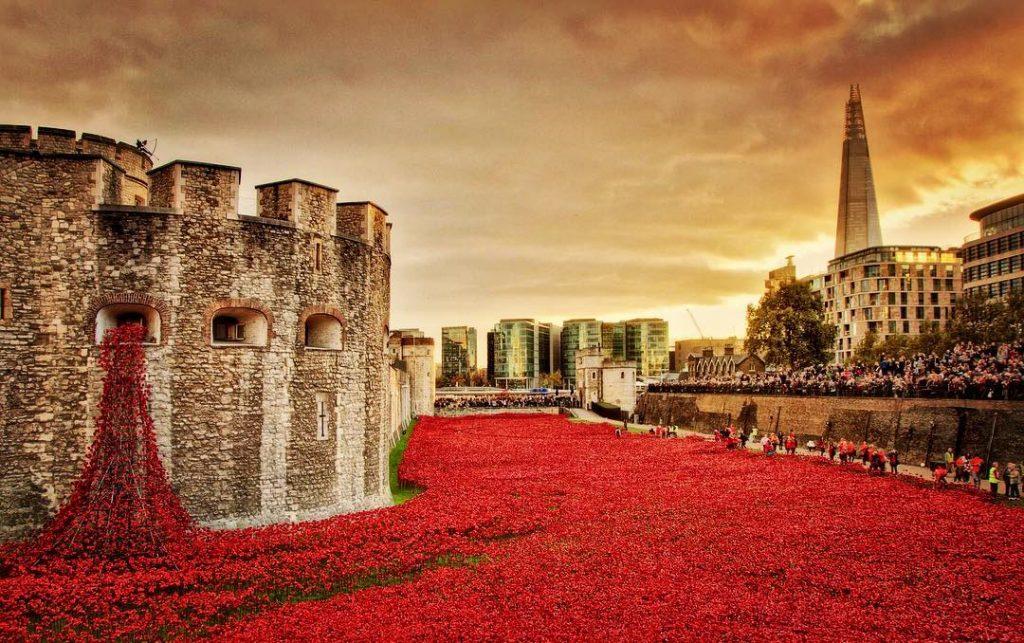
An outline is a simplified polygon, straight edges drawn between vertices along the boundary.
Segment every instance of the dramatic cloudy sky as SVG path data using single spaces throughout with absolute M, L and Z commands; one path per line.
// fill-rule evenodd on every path
M 341 188 L 342 199 L 373 199 L 390 212 L 394 227 L 392 327 L 418 326 L 437 337 L 441 325 L 468 323 L 484 329 L 502 316 L 540 318 L 666 316 L 674 338 L 696 335 L 685 309 L 690 307 L 707 334 L 743 333 L 743 306 L 758 297 L 766 271 L 794 253 L 801 274 L 823 270 L 833 244 L 844 104 L 851 81 L 861 84 L 885 241 L 956 245 L 974 229 L 966 214 L 976 206 L 1024 191 L 1024 1 L 996 0 L 915 2 L 798 0 L 563 2 L 245 2 L 233 6 L 202 2 L 0 2 L 0 122 L 61 126 L 119 137 L 158 139 L 158 161 L 182 157 L 243 166 L 243 209 L 254 207 L 251 185 L 294 175 Z

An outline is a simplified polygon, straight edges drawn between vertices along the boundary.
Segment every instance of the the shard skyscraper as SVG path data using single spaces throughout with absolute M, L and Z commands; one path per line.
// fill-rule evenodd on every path
M 882 245 L 881 233 L 859 85 L 851 85 L 850 96 L 846 106 L 846 113 L 835 250 L 836 257 L 871 247 Z

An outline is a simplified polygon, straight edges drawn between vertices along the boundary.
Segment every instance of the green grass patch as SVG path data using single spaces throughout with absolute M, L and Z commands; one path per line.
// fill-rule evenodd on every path
M 421 487 L 401 483 L 398 476 L 398 469 L 415 427 L 415 420 L 406 430 L 399 440 L 391 450 L 389 456 L 389 472 L 390 488 L 395 505 L 399 505 L 410 500 L 424 491 Z

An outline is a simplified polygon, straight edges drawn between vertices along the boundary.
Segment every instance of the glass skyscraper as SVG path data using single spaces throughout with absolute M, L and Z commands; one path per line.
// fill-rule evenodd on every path
M 668 331 L 668 322 L 661 319 L 648 318 L 629 320 L 625 322 L 625 359 L 637 362 L 637 375 L 646 376 L 655 376 L 668 372 L 669 364 Z
M 489 354 L 493 351 L 493 364 L 490 368 L 495 385 L 516 384 L 527 387 L 536 386 L 541 375 L 551 373 L 552 368 L 551 349 L 551 325 L 531 319 L 506 319 L 498 322 L 493 329 L 493 350 L 489 344 Z
M 626 322 L 616 322 L 614 323 L 601 323 L 601 346 L 603 355 L 608 358 L 614 360 L 621 361 L 626 359 Z
M 575 319 L 564 322 L 561 332 L 560 368 L 565 385 L 575 386 L 576 353 L 580 350 L 588 348 L 600 348 L 602 344 L 602 323 L 594 319 Z
M 466 326 L 442 327 L 442 376 L 446 378 L 456 378 L 468 383 L 469 377 L 477 367 L 477 338 L 476 329 Z

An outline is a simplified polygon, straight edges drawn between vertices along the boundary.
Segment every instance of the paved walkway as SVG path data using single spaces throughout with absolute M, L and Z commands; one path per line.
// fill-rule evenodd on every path
M 598 423 L 606 423 L 621 427 L 621 421 L 614 421 L 600 416 L 590 410 L 575 408 L 569 410 L 574 418 L 582 421 Z M 929 480 L 933 479 L 931 470 L 926 467 L 902 463 L 899 466 L 899 472 Z M 682 437 L 691 436 L 699 437 L 712 442 L 714 437 L 707 433 L 679 428 L 678 432 Z M 655 425 L 633 423 L 629 423 L 628 428 L 631 432 L 645 434 Z M 820 458 L 819 453 L 810 451 L 803 447 L 798 447 L 797 455 Z M 747 449 L 756 452 L 761 452 L 762 448 L 759 441 L 747 443 Z M 987 481 L 982 481 L 982 489 L 987 491 L 989 487 Z M 952 482 L 952 473 L 946 478 Z M 782 451 L 778 457 L 786 457 Z

